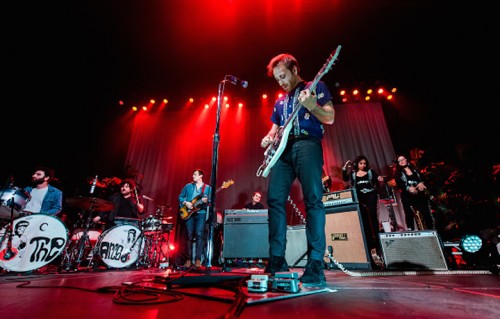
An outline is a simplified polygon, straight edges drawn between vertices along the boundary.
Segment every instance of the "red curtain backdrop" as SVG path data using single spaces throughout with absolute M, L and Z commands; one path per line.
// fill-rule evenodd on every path
M 263 150 L 260 146 L 260 141 L 269 129 L 272 106 L 264 105 L 258 107 L 222 107 L 220 114 L 218 148 L 213 147 L 217 113 L 217 106 L 206 109 L 187 109 L 179 111 L 163 111 L 157 114 L 141 112 L 124 120 L 124 125 L 132 126 L 125 165 L 136 169 L 143 177 L 139 182 L 143 194 L 155 200 L 145 200 L 147 214 L 154 214 L 158 205 L 169 205 L 173 207 L 172 214 L 175 222 L 177 215 L 178 202 L 177 198 L 182 187 L 191 180 L 192 173 L 195 168 L 202 168 L 205 172 L 204 182 L 211 184 L 212 169 L 216 169 L 216 187 L 221 186 L 225 181 L 234 180 L 233 184 L 216 194 L 216 209 L 220 210 L 241 208 L 250 201 L 252 192 L 256 190 L 263 192 L 262 203 L 266 204 L 267 178 L 257 177 L 256 172 L 264 159 Z M 381 105 L 377 103 L 335 105 L 336 119 L 334 124 L 325 128 L 324 149 L 325 171 L 339 182 L 334 184 L 334 190 L 344 189 L 345 185 L 340 180 L 340 169 L 347 158 L 352 160 L 359 154 L 366 155 L 375 169 L 381 174 L 387 174 L 395 154 Z M 292 190 L 291 198 L 304 215 L 300 185 L 297 181 Z M 297 224 L 300 220 L 289 206 L 290 215 L 289 224 Z M 214 160 L 214 152 L 217 152 L 217 161 Z

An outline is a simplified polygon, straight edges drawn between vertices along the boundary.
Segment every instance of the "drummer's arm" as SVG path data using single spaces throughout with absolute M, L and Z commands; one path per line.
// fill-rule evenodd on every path
M 101 221 L 105 218 L 105 214 L 107 214 L 107 212 L 100 212 L 91 220 L 95 223 L 97 223 Z
M 141 203 L 137 203 L 137 206 L 136 204 L 139 213 L 142 214 L 144 212 L 144 208 L 145 208 L 143 204 Z

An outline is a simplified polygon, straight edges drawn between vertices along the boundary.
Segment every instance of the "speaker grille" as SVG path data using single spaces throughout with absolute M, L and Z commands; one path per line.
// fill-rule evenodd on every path
M 287 264 L 291 267 L 295 265 L 295 267 L 305 267 L 307 260 L 307 256 L 305 256 L 307 249 L 307 241 L 305 231 L 305 225 L 300 225 L 296 226 L 287 226 L 287 241 L 285 257 Z
M 447 270 L 446 260 L 442 252 L 440 240 L 436 231 L 432 230 L 426 231 L 397 232 L 393 233 L 383 233 L 379 234 L 386 268 L 391 269 L 410 269 L 421 270 L 425 269 L 434 270 Z
M 223 258 L 269 258 L 268 228 L 268 224 L 224 224 L 223 247 Z
M 327 247 L 332 246 L 334 259 L 348 269 L 371 269 L 371 263 L 369 257 L 363 230 L 362 221 L 359 211 L 359 205 L 355 204 L 330 208 L 326 210 L 326 223 L 325 230 Z M 329 262 L 329 260 L 325 258 L 325 262 Z

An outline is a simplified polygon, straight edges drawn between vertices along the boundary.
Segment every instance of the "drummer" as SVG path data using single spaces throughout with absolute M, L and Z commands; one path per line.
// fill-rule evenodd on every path
M 36 167 L 31 180 L 32 186 L 28 186 L 23 189 L 32 196 L 23 209 L 23 213 L 26 214 L 41 213 L 51 215 L 56 215 L 60 213 L 62 209 L 63 192 L 57 188 L 49 184 L 54 178 L 54 169 L 47 167 L 40 166 Z
M 130 179 L 124 179 L 120 184 L 120 191 L 111 195 L 110 200 L 113 204 L 114 208 L 110 211 L 99 212 L 93 219 L 94 223 L 104 222 L 106 224 L 106 228 L 110 228 L 115 225 L 115 219 L 118 217 L 135 219 L 139 220 L 144 211 L 144 205 L 140 202 L 136 187 L 136 183 Z

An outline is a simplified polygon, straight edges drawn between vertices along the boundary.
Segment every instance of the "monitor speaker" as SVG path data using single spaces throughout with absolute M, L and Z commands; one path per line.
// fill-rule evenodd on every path
M 386 233 L 379 233 L 385 265 L 386 269 L 402 269 L 425 270 L 448 270 L 445 258 L 443 254 L 440 238 L 435 230 L 427 230 L 423 231 L 413 231 Z
M 345 269 L 366 269 L 371 270 L 370 256 L 368 251 L 358 204 L 351 204 L 337 207 L 330 207 L 326 209 L 326 224 L 325 228 L 327 249 L 331 245 L 333 252 L 333 258 L 339 263 L 343 265 Z M 324 260 L 329 263 L 330 261 L 328 258 Z M 333 267 L 337 267 L 334 263 Z

